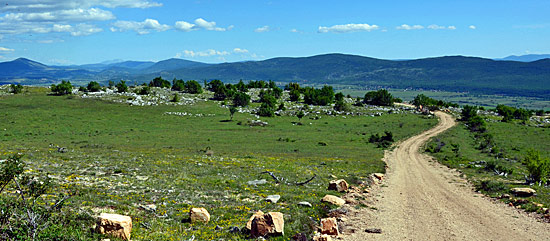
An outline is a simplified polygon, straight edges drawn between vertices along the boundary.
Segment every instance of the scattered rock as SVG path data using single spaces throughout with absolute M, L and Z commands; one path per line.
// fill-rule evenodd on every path
M 312 207 L 312 204 L 308 202 L 303 201 L 301 202 L 300 202 L 297 204 L 301 206 Z
M 145 181 L 149 179 L 149 177 L 145 176 L 136 176 L 136 179 L 141 181 Z M 101 175 L 99 173 L 98 171 L 98 175 Z M 103 175 L 106 173 L 101 174 Z
M 345 215 L 349 212 L 349 209 L 345 208 L 337 208 L 339 209 L 334 209 L 329 211 L 327 214 L 328 217 L 332 217 L 337 218 L 341 217 Z
M 327 202 L 335 205 L 340 206 L 344 205 L 346 203 L 345 200 L 342 199 L 333 195 L 325 195 L 322 200 L 323 202 Z
M 325 234 L 318 236 L 314 236 L 313 241 L 332 241 L 332 240 L 331 236 Z
M 233 227 L 231 227 L 227 230 L 231 233 L 237 233 L 241 232 L 240 228 L 235 226 Z
M 64 153 L 68 152 L 68 149 L 64 147 L 59 147 L 57 151 L 60 153 Z
M 339 192 L 344 192 L 348 190 L 348 183 L 343 179 L 339 179 L 341 180 L 333 180 L 329 182 L 329 185 L 328 190 L 335 190 Z
M 336 218 L 323 218 L 325 219 L 321 219 L 321 234 L 334 235 L 339 235 L 338 226 Z
M 268 182 L 264 179 L 260 179 L 262 180 L 258 180 L 248 181 L 247 184 L 250 185 L 262 185 L 267 183 Z
M 529 188 L 512 188 L 511 191 L 515 196 L 526 197 L 528 197 L 533 195 L 537 192 L 533 189 Z
M 138 207 L 146 211 L 153 212 L 153 213 L 156 212 L 157 206 L 154 204 L 150 204 L 146 205 L 141 205 Z
M 549 213 L 549 209 L 548 208 L 544 208 L 542 209 L 543 213 L 548 214 Z
M 132 227 L 132 221 L 131 217 L 117 214 L 101 213 L 97 220 L 96 229 L 95 229 L 97 233 L 110 235 L 114 237 L 123 239 L 124 240 L 130 240 L 131 231 Z
M 210 150 L 207 150 L 205 153 L 206 156 L 213 156 L 214 155 L 214 151 Z
M 265 199 L 268 202 L 275 203 L 279 202 L 277 201 L 282 197 L 279 195 L 270 195 Z
M 283 214 L 279 212 L 270 212 L 261 216 L 257 216 L 252 220 L 251 227 L 251 236 L 255 238 L 259 237 L 263 237 L 269 235 L 277 236 L 284 235 L 284 221 Z
M 337 221 L 342 222 L 346 222 L 348 219 L 344 217 L 339 217 L 338 216 Z
M 379 180 L 381 181 L 385 176 L 384 174 L 380 173 L 375 173 L 373 174 L 374 176 L 375 177 Z
M 510 195 L 508 194 L 502 194 L 500 198 L 503 199 L 509 199 L 510 197 Z
M 201 222 L 208 223 L 210 219 L 210 215 L 206 209 L 204 208 L 192 208 L 190 211 L 190 219 L 192 223 L 199 222 Z
M 292 238 L 293 241 L 308 241 L 307 236 L 306 234 L 302 233 L 299 233 L 295 234 Z
M 371 233 L 382 233 L 382 230 L 379 228 L 368 228 L 364 230 L 366 231 L 364 232 Z

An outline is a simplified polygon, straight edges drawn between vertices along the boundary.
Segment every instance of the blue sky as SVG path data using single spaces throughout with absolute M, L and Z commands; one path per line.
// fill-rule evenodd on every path
M 175 57 L 210 63 L 256 60 L 285 56 L 297 57 L 329 53 L 347 53 L 387 59 L 406 59 L 450 55 L 462 55 L 494 58 L 532 53 L 550 53 L 550 1 L 544 0 L 456 1 L 319 1 L 301 0 L 297 1 L 253 0 L 248 1 L 222 0 L 169 1 L 163 0 L 4 0 L 0 6 L 0 61 L 6 61 L 21 57 L 25 57 L 48 64 L 76 64 L 95 63 L 113 59 L 157 61 Z

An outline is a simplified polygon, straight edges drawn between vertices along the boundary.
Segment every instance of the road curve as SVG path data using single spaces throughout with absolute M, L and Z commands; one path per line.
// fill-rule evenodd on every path
M 388 151 L 384 157 L 388 167 L 385 183 L 373 191 L 373 208 L 364 208 L 351 215 L 345 226 L 348 231 L 344 230 L 343 240 L 550 240 L 550 224 L 541 222 L 520 211 L 500 203 L 496 203 L 474 192 L 468 184 L 455 171 L 441 165 L 425 154 L 421 154 L 419 150 L 428 140 L 455 125 L 454 119 L 448 114 L 441 112 L 434 113 L 441 120 L 437 126 L 423 133 L 408 139 L 401 143 L 392 151 Z M 382 234 L 364 233 L 365 228 L 381 228 Z

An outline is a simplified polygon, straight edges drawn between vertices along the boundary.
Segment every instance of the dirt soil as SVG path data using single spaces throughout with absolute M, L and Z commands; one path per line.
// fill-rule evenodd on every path
M 418 151 L 430 138 L 456 125 L 454 119 L 448 114 L 441 112 L 435 112 L 436 116 L 440 119 L 440 123 L 432 129 L 406 140 L 398 145 L 394 150 L 386 152 L 385 159 L 388 166 L 387 173 L 382 184 L 374 187 L 369 196 L 370 208 L 363 208 L 355 210 L 347 216 L 347 220 L 344 225 L 343 235 L 339 236 L 344 240 L 550 240 L 550 224 L 542 222 L 520 210 L 490 199 L 474 191 L 469 183 L 459 176 L 458 172 L 441 165 L 428 156 Z M 368 228 L 380 228 L 383 233 L 368 233 L 364 231 Z

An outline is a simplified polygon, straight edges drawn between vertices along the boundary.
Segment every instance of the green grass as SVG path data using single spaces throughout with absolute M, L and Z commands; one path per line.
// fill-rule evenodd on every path
M 157 106 L 132 106 L 95 99 L 61 96 L 48 96 L 44 88 L 31 88 L 25 95 L 0 96 L 0 159 L 14 153 L 22 153 L 30 168 L 29 173 L 48 173 L 61 186 L 55 192 L 73 188 L 80 190 L 78 196 L 73 197 L 67 207 L 71 212 L 87 217 L 99 214 L 100 210 L 133 216 L 134 224 L 132 239 L 147 240 L 175 240 L 188 239 L 194 235 L 197 240 L 226 239 L 245 239 L 245 235 L 228 233 L 227 229 L 234 226 L 243 227 L 254 210 L 279 211 L 285 214 L 285 236 L 274 240 L 286 240 L 297 232 L 313 233 L 311 220 L 317 223 L 331 207 L 319 202 L 325 194 L 339 194 L 326 190 L 331 175 L 348 180 L 352 184 L 374 172 L 384 172 L 383 151 L 367 141 L 371 134 L 392 131 L 396 140 L 408 137 L 434 126 L 438 120 L 412 114 L 385 114 L 376 117 L 362 116 L 350 116 L 308 115 L 302 119 L 303 125 L 293 125 L 298 121 L 296 117 L 288 116 L 261 119 L 270 123 L 265 127 L 251 127 L 244 124 L 249 119 L 256 119 L 251 114 L 236 113 L 233 121 L 229 122 L 229 111 L 213 101 L 202 101 L 186 106 L 161 105 Z M 190 207 L 206 207 L 213 216 L 209 224 L 193 224 L 181 222 L 187 217 Z M 316 179 L 303 186 L 278 184 L 262 171 L 270 171 L 292 183 L 304 181 L 316 174 Z M 88 220 L 67 225 L 86 234 L 94 219 L 81 219 Z M 270 194 L 278 194 L 282 196 L 278 204 L 266 203 L 263 199 Z M 204 117 L 165 115 L 166 111 L 204 114 Z M 159 207 L 155 213 L 144 211 L 138 205 L 155 204 Z M 256 186 L 246 183 L 258 179 L 267 179 L 267 184 Z M 309 201 L 313 208 L 297 206 L 299 201 Z M 57 152 L 57 146 L 68 148 L 68 153 Z M 203 155 L 206 148 L 214 151 L 214 156 Z M 217 225 L 223 230 L 215 230 Z
M 524 156 L 529 149 L 533 149 L 539 151 L 543 156 L 550 157 L 550 129 L 524 125 L 519 123 L 487 122 L 488 132 L 494 136 L 497 147 L 498 155 L 487 153 L 478 149 L 479 144 L 475 140 L 474 135 L 467 130 L 465 126 L 461 123 L 448 131 L 434 138 L 432 142 L 440 141 L 446 144 L 439 153 L 430 153 L 442 163 L 450 167 L 458 169 L 468 177 L 483 192 L 493 197 L 497 197 L 505 193 L 509 193 L 510 188 L 515 187 L 526 187 L 524 178 L 528 173 L 525 167 L 522 163 Z M 550 207 L 550 188 L 546 187 L 530 186 L 537 191 L 538 196 L 527 198 L 530 202 L 542 203 L 546 207 Z M 514 172 L 506 177 L 495 175 L 492 170 L 487 170 L 485 162 L 493 162 L 501 166 L 512 169 Z M 460 145 L 460 151 L 458 157 L 452 150 L 451 143 Z

